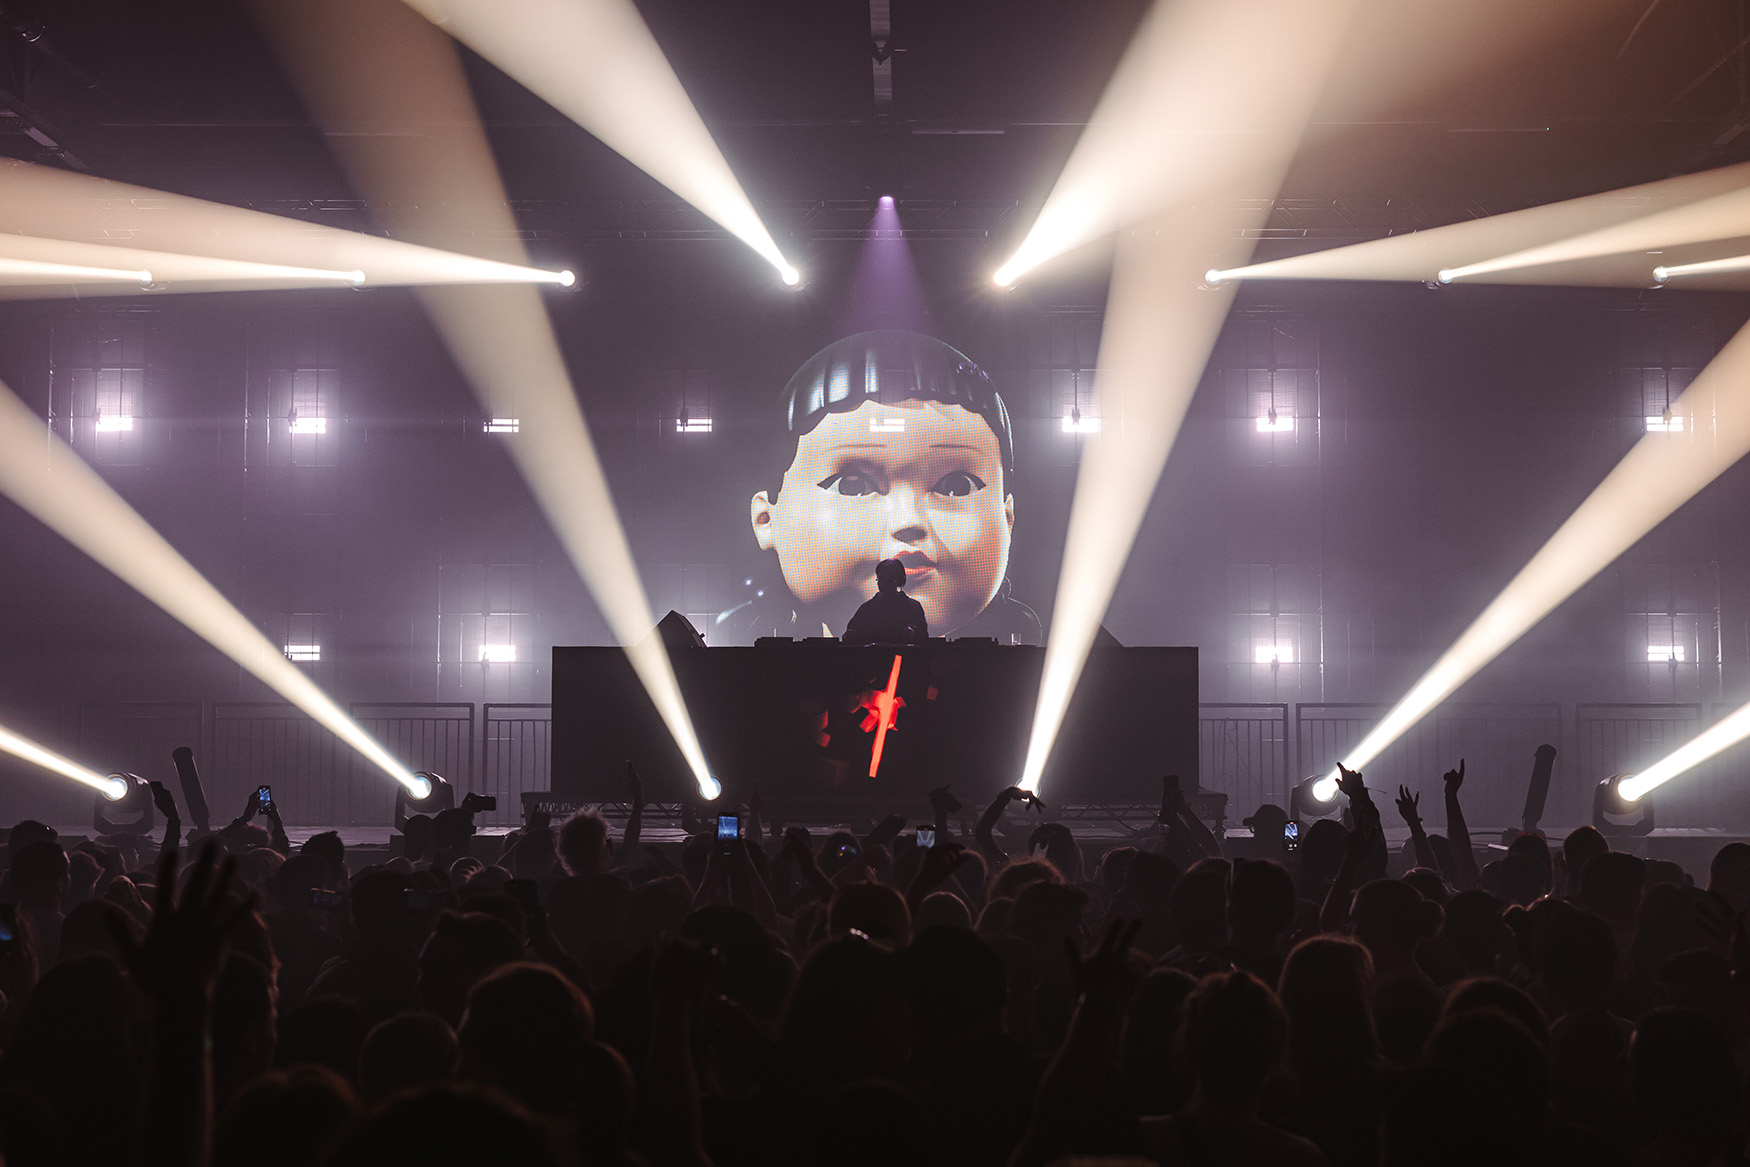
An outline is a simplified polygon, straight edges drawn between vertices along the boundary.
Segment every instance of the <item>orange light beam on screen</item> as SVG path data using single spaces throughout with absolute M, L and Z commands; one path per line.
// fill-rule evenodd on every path
M 897 697 L 897 686 L 902 664 L 902 656 L 895 653 L 886 689 L 874 697 L 874 714 L 877 719 L 869 772 L 869 777 L 876 778 L 882 756 L 887 732 L 896 722 L 897 712 L 901 703 Z
M 251 7 L 349 177 L 389 230 L 398 236 L 466 241 L 512 267 L 526 262 L 519 230 L 453 41 L 399 0 L 252 0 Z M 520 428 L 504 444 L 674 740 L 703 799 L 716 799 L 722 788 L 709 767 L 655 621 L 588 425 L 541 296 L 530 286 L 419 288 L 417 295 L 488 417 L 520 417 Z M 507 25 L 525 18 L 520 6 L 515 17 L 500 14 Z
M 632 0 L 424 0 L 404 2 L 729 231 L 774 267 L 786 285 L 797 286 L 801 277 L 780 252 Z

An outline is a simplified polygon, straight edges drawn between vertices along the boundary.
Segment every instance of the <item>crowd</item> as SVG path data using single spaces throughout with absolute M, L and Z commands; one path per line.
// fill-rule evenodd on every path
M 864 835 L 764 829 L 756 790 L 731 838 L 689 813 L 685 845 L 642 846 L 643 790 L 620 837 L 592 810 L 555 824 L 534 813 L 490 863 L 478 857 L 469 805 L 407 820 L 403 856 L 360 867 L 331 832 L 292 848 L 272 809 L 184 838 L 174 798 L 155 785 L 165 838 L 120 832 L 66 846 L 48 826 L 24 821 L 9 832 L 0 887 L 0 1151 L 9 1167 L 485 1165 L 1143 1165 L 1737 1164 L 1745 1158 L 1750 1057 L 1750 843 L 1723 847 L 1700 885 L 1677 865 L 1638 858 L 1588 826 L 1555 843 L 1527 834 L 1481 866 L 1463 822 L 1461 769 L 1444 776 L 1445 836 L 1423 830 L 1418 797 L 1401 788 L 1395 805 L 1411 836 L 1395 854 L 1361 775 L 1343 774 L 1344 818 L 1313 821 L 1288 850 L 1279 809 L 1260 808 L 1251 838 L 1218 839 L 1169 785 L 1155 830 L 1094 855 L 1030 793 L 1003 790 L 966 836 L 953 828 L 959 801 L 943 788 L 917 832 L 893 817 Z

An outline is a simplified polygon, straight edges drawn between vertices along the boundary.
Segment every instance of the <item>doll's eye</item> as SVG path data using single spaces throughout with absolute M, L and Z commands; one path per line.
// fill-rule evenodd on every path
M 986 484 L 976 476 L 968 472 L 957 470 L 943 476 L 931 489 L 932 493 L 953 497 L 963 497 L 984 488 Z
M 836 485 L 838 493 L 844 496 L 862 496 L 879 493 L 879 487 L 866 475 L 855 470 L 832 474 L 818 484 L 821 489 L 831 489 Z

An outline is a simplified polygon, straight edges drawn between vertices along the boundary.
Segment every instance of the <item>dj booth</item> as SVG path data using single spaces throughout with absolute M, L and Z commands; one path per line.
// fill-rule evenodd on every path
M 948 784 L 970 805 L 1021 779 L 1046 650 L 968 641 L 936 641 L 909 647 L 852 647 L 826 640 L 670 651 L 674 669 L 710 769 L 731 801 L 742 801 L 753 783 L 777 814 L 922 812 L 931 789 Z M 1187 789 L 1195 785 L 1198 767 L 1196 648 L 1098 647 L 1092 651 L 1043 775 L 1041 793 L 1048 803 L 1153 803 L 1163 774 L 1180 774 Z M 626 797 L 626 762 L 636 765 L 652 800 L 671 800 L 694 789 L 690 772 L 621 648 L 557 647 L 553 659 L 552 796 L 578 803 L 620 801 Z

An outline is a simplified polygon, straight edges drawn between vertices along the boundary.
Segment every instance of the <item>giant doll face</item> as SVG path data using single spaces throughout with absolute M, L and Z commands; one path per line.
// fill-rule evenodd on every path
M 875 565 L 884 558 L 898 558 L 907 568 L 907 593 L 922 602 L 932 634 L 946 634 L 979 614 L 994 597 L 1006 573 L 1013 517 L 996 435 L 982 417 L 956 404 L 914 400 L 891 405 L 869 400 L 853 411 L 829 414 L 801 438 L 775 503 L 762 491 L 752 499 L 752 528 L 761 549 L 776 549 L 786 584 L 801 603 L 865 599 L 876 593 Z

